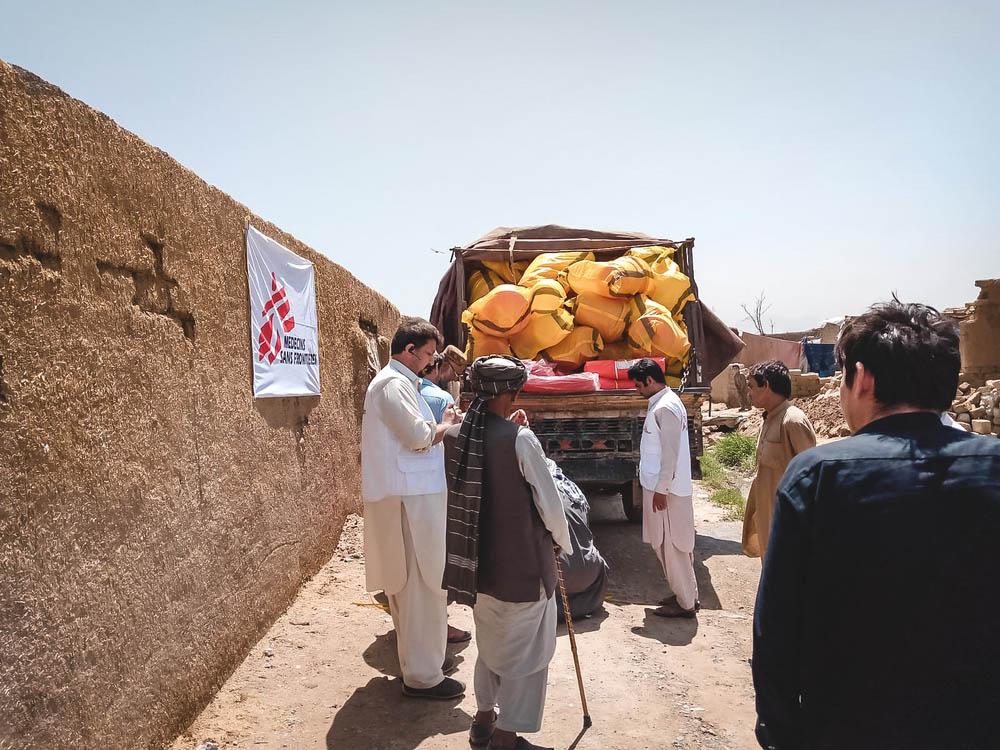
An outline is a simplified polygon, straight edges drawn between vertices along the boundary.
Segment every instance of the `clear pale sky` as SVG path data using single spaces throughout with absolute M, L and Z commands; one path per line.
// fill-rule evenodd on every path
M 260 214 L 341 264 L 410 313 L 426 315 L 449 256 L 431 252 L 470 242 L 495 227 L 547 223 L 633 230 L 679 239 L 696 236 L 696 269 L 703 299 L 730 323 L 748 329 L 739 306 L 765 291 L 776 331 L 801 329 L 888 297 L 890 292 L 945 308 L 975 298 L 974 279 L 1000 276 L 1000 4 L 993 2 L 572 2 L 171 2 L 0 2 L 0 57 L 36 73 L 110 116 Z

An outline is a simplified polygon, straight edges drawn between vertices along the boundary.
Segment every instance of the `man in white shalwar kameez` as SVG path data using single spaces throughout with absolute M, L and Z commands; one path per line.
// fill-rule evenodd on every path
M 456 419 L 453 409 L 446 412 L 440 426 L 417 389 L 418 375 L 432 359 L 441 339 L 433 325 L 419 318 L 404 318 L 391 343 L 391 361 L 371 381 L 365 399 L 361 438 L 366 584 L 369 591 L 383 590 L 387 595 L 397 637 L 397 647 L 403 680 L 403 694 L 410 697 L 448 699 L 462 695 L 465 685 L 443 674 L 446 651 L 446 593 L 442 587 L 447 496 L 441 439 Z
M 686 409 L 678 396 L 666 385 L 663 371 L 657 363 L 647 358 L 636 362 L 629 370 L 629 375 L 641 395 L 648 399 L 649 403 L 640 444 L 639 478 L 643 489 L 643 541 L 651 545 L 661 565 L 673 595 L 663 599 L 653 613 L 658 616 L 694 618 L 700 606 L 694 569 L 695 532 L 692 495 L 691 464 Z
M 470 367 L 470 382 L 476 396 L 462 425 L 451 427 L 445 438 L 449 491 L 446 585 L 460 603 L 472 603 L 478 651 L 474 682 L 478 711 L 470 731 L 470 743 L 496 750 L 537 748 L 517 732 L 537 732 L 541 727 L 549 666 L 557 639 L 555 550 L 572 552 L 572 543 L 559 494 L 546 463 L 544 453 L 520 409 L 510 417 L 515 396 L 528 375 L 523 365 L 512 357 L 483 357 Z

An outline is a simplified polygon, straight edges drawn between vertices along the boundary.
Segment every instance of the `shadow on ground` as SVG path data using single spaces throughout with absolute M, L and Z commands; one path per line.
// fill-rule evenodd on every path
M 375 640 L 366 648 L 362 655 L 366 664 L 384 674 L 391 677 L 401 677 L 401 669 L 399 663 L 395 629 L 386 633 L 376 636 Z M 464 658 L 458 654 L 470 645 L 468 641 L 460 644 L 448 644 L 447 653 L 453 657 L 457 667 L 463 663 Z
M 467 746 L 466 734 L 473 717 L 459 708 L 461 698 L 450 701 L 430 701 L 404 698 L 401 693 L 402 680 L 385 677 L 373 677 L 365 686 L 358 688 L 338 711 L 326 736 L 326 749 L 332 750 L 413 750 L 428 738 L 440 735 L 455 735 L 454 747 Z

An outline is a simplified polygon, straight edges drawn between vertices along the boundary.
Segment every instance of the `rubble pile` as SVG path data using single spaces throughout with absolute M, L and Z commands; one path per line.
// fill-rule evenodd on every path
M 1000 436 L 1000 380 L 987 380 L 984 386 L 974 387 L 967 382 L 961 383 L 949 413 L 965 430 L 981 434 L 992 434 Z
M 840 388 L 842 376 L 838 374 L 827 378 L 821 378 L 821 384 L 817 394 L 810 397 L 793 399 L 793 403 L 801 409 L 810 419 L 818 438 L 825 439 L 849 436 L 851 432 L 846 423 L 841 409 Z

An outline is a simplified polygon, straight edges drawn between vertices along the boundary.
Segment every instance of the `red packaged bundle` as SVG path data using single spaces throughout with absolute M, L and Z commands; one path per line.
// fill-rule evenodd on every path
M 600 389 L 600 377 L 595 373 L 582 372 L 574 374 L 558 376 L 539 376 L 530 374 L 523 388 L 523 392 L 534 393 L 581 393 L 594 392 Z

